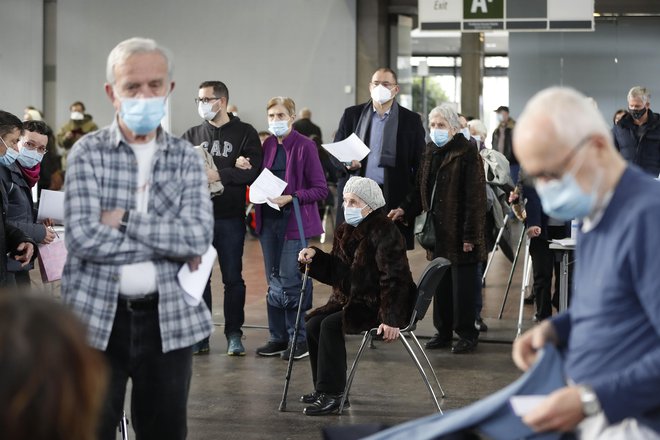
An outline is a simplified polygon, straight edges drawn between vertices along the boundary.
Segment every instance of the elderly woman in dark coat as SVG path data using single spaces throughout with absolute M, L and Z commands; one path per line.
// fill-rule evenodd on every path
M 418 177 L 417 188 L 400 206 L 389 213 L 391 219 L 412 222 L 422 210 L 427 211 L 432 206 L 435 221 L 436 241 L 435 248 L 427 251 L 427 258 L 444 257 L 452 262 L 451 277 L 445 276 L 434 297 L 434 324 L 438 333 L 426 344 L 426 348 L 450 347 L 454 330 L 460 338 L 452 349 L 452 353 L 465 353 L 473 351 L 478 342 L 478 331 L 474 325 L 476 311 L 475 307 L 477 270 L 478 262 L 486 260 L 485 235 L 486 197 L 484 171 L 479 153 L 460 133 L 460 125 L 457 113 L 446 103 L 430 111 L 429 120 L 432 141 L 427 145 Z
M 332 286 L 332 293 L 327 304 L 311 311 L 306 317 L 307 339 L 315 391 L 301 397 L 301 402 L 312 404 L 304 409 L 305 415 L 322 415 L 334 413 L 338 409 L 346 382 L 346 351 L 344 343 L 344 335 L 376 328 L 385 341 L 395 341 L 399 336 L 399 329 L 408 323 L 416 300 L 416 287 L 413 281 L 406 254 L 405 240 L 394 223 L 386 217 L 385 202 L 380 187 L 371 179 L 360 177 L 351 177 L 343 190 L 345 223 L 339 226 L 335 233 L 332 252 L 328 254 L 317 248 L 304 248 L 299 255 L 299 262 L 309 264 L 309 275 L 319 281 Z

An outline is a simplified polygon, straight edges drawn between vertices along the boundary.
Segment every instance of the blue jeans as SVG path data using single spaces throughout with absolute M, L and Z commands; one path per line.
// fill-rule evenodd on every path
M 127 381 L 130 377 L 132 381 L 131 408 L 131 420 L 137 439 L 185 439 L 187 434 L 187 404 L 192 368 L 192 349 L 188 347 L 163 354 L 162 350 L 157 304 L 152 310 L 130 310 L 118 305 L 109 342 L 104 354 L 110 368 L 110 376 L 106 400 L 100 422 L 99 439 L 108 440 L 116 438 L 117 427 L 123 412 Z
M 241 327 L 244 323 L 244 309 L 246 293 L 246 287 L 242 275 L 242 262 L 245 234 L 245 223 L 242 217 L 234 218 L 216 219 L 214 223 L 214 233 L 213 244 L 218 254 L 218 259 L 224 286 L 224 301 L 225 335 L 236 333 L 242 335 Z M 212 312 L 211 278 L 208 283 L 204 292 L 203 298 L 208 308 Z
M 298 268 L 298 255 L 302 247 L 301 240 L 286 240 L 284 236 L 288 214 L 281 219 L 264 218 L 260 235 L 260 241 L 262 249 L 268 286 L 267 301 L 267 307 L 270 337 L 270 341 L 277 342 L 287 342 L 293 340 L 294 329 L 302 284 L 302 275 Z M 312 285 L 311 278 L 308 278 L 303 302 L 302 312 L 309 310 L 312 304 Z M 306 335 L 304 321 L 301 317 L 298 327 L 297 341 L 306 341 Z

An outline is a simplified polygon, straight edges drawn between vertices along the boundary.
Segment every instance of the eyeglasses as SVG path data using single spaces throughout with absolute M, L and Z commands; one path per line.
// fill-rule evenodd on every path
M 198 104 L 201 102 L 205 104 L 207 104 L 211 102 L 216 101 L 222 98 L 217 97 L 205 98 L 207 97 L 203 98 L 195 98 L 195 103 Z
M 581 149 L 585 145 L 587 145 L 592 138 L 591 134 L 581 140 L 560 163 L 557 167 L 559 169 L 563 171 L 560 171 L 544 171 L 534 175 L 528 174 L 528 177 L 530 177 L 534 183 L 539 180 L 543 181 L 560 180 L 563 176 L 565 172 L 564 170 L 570 162 Z
M 386 82 L 376 81 L 371 81 L 371 84 L 375 86 L 381 85 L 386 88 L 389 89 L 392 87 L 397 85 L 396 83 L 392 83 L 385 81 Z
M 47 146 L 44 146 L 38 145 L 31 141 L 23 141 L 23 146 L 30 150 L 37 150 L 40 154 L 44 154 L 48 151 L 46 147 Z

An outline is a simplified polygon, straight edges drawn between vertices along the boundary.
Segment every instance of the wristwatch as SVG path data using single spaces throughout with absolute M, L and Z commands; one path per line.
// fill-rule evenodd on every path
M 129 215 L 129 210 L 125 211 L 119 223 L 119 228 L 117 229 L 121 232 L 125 232 L 127 227 Z
M 598 397 L 592 388 L 587 385 L 581 384 L 577 386 L 580 397 L 582 404 L 583 413 L 588 417 L 595 415 L 601 411 L 601 406 Z

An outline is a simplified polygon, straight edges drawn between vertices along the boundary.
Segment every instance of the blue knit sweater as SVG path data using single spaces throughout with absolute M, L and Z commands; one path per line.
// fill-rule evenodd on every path
M 553 320 L 565 355 L 566 375 L 576 382 L 591 385 L 598 396 L 605 414 L 610 423 L 616 423 L 627 417 L 632 417 L 660 432 L 660 184 L 632 165 L 625 171 L 617 186 L 601 220 L 592 231 L 579 235 L 576 253 L 575 286 L 570 309 Z

